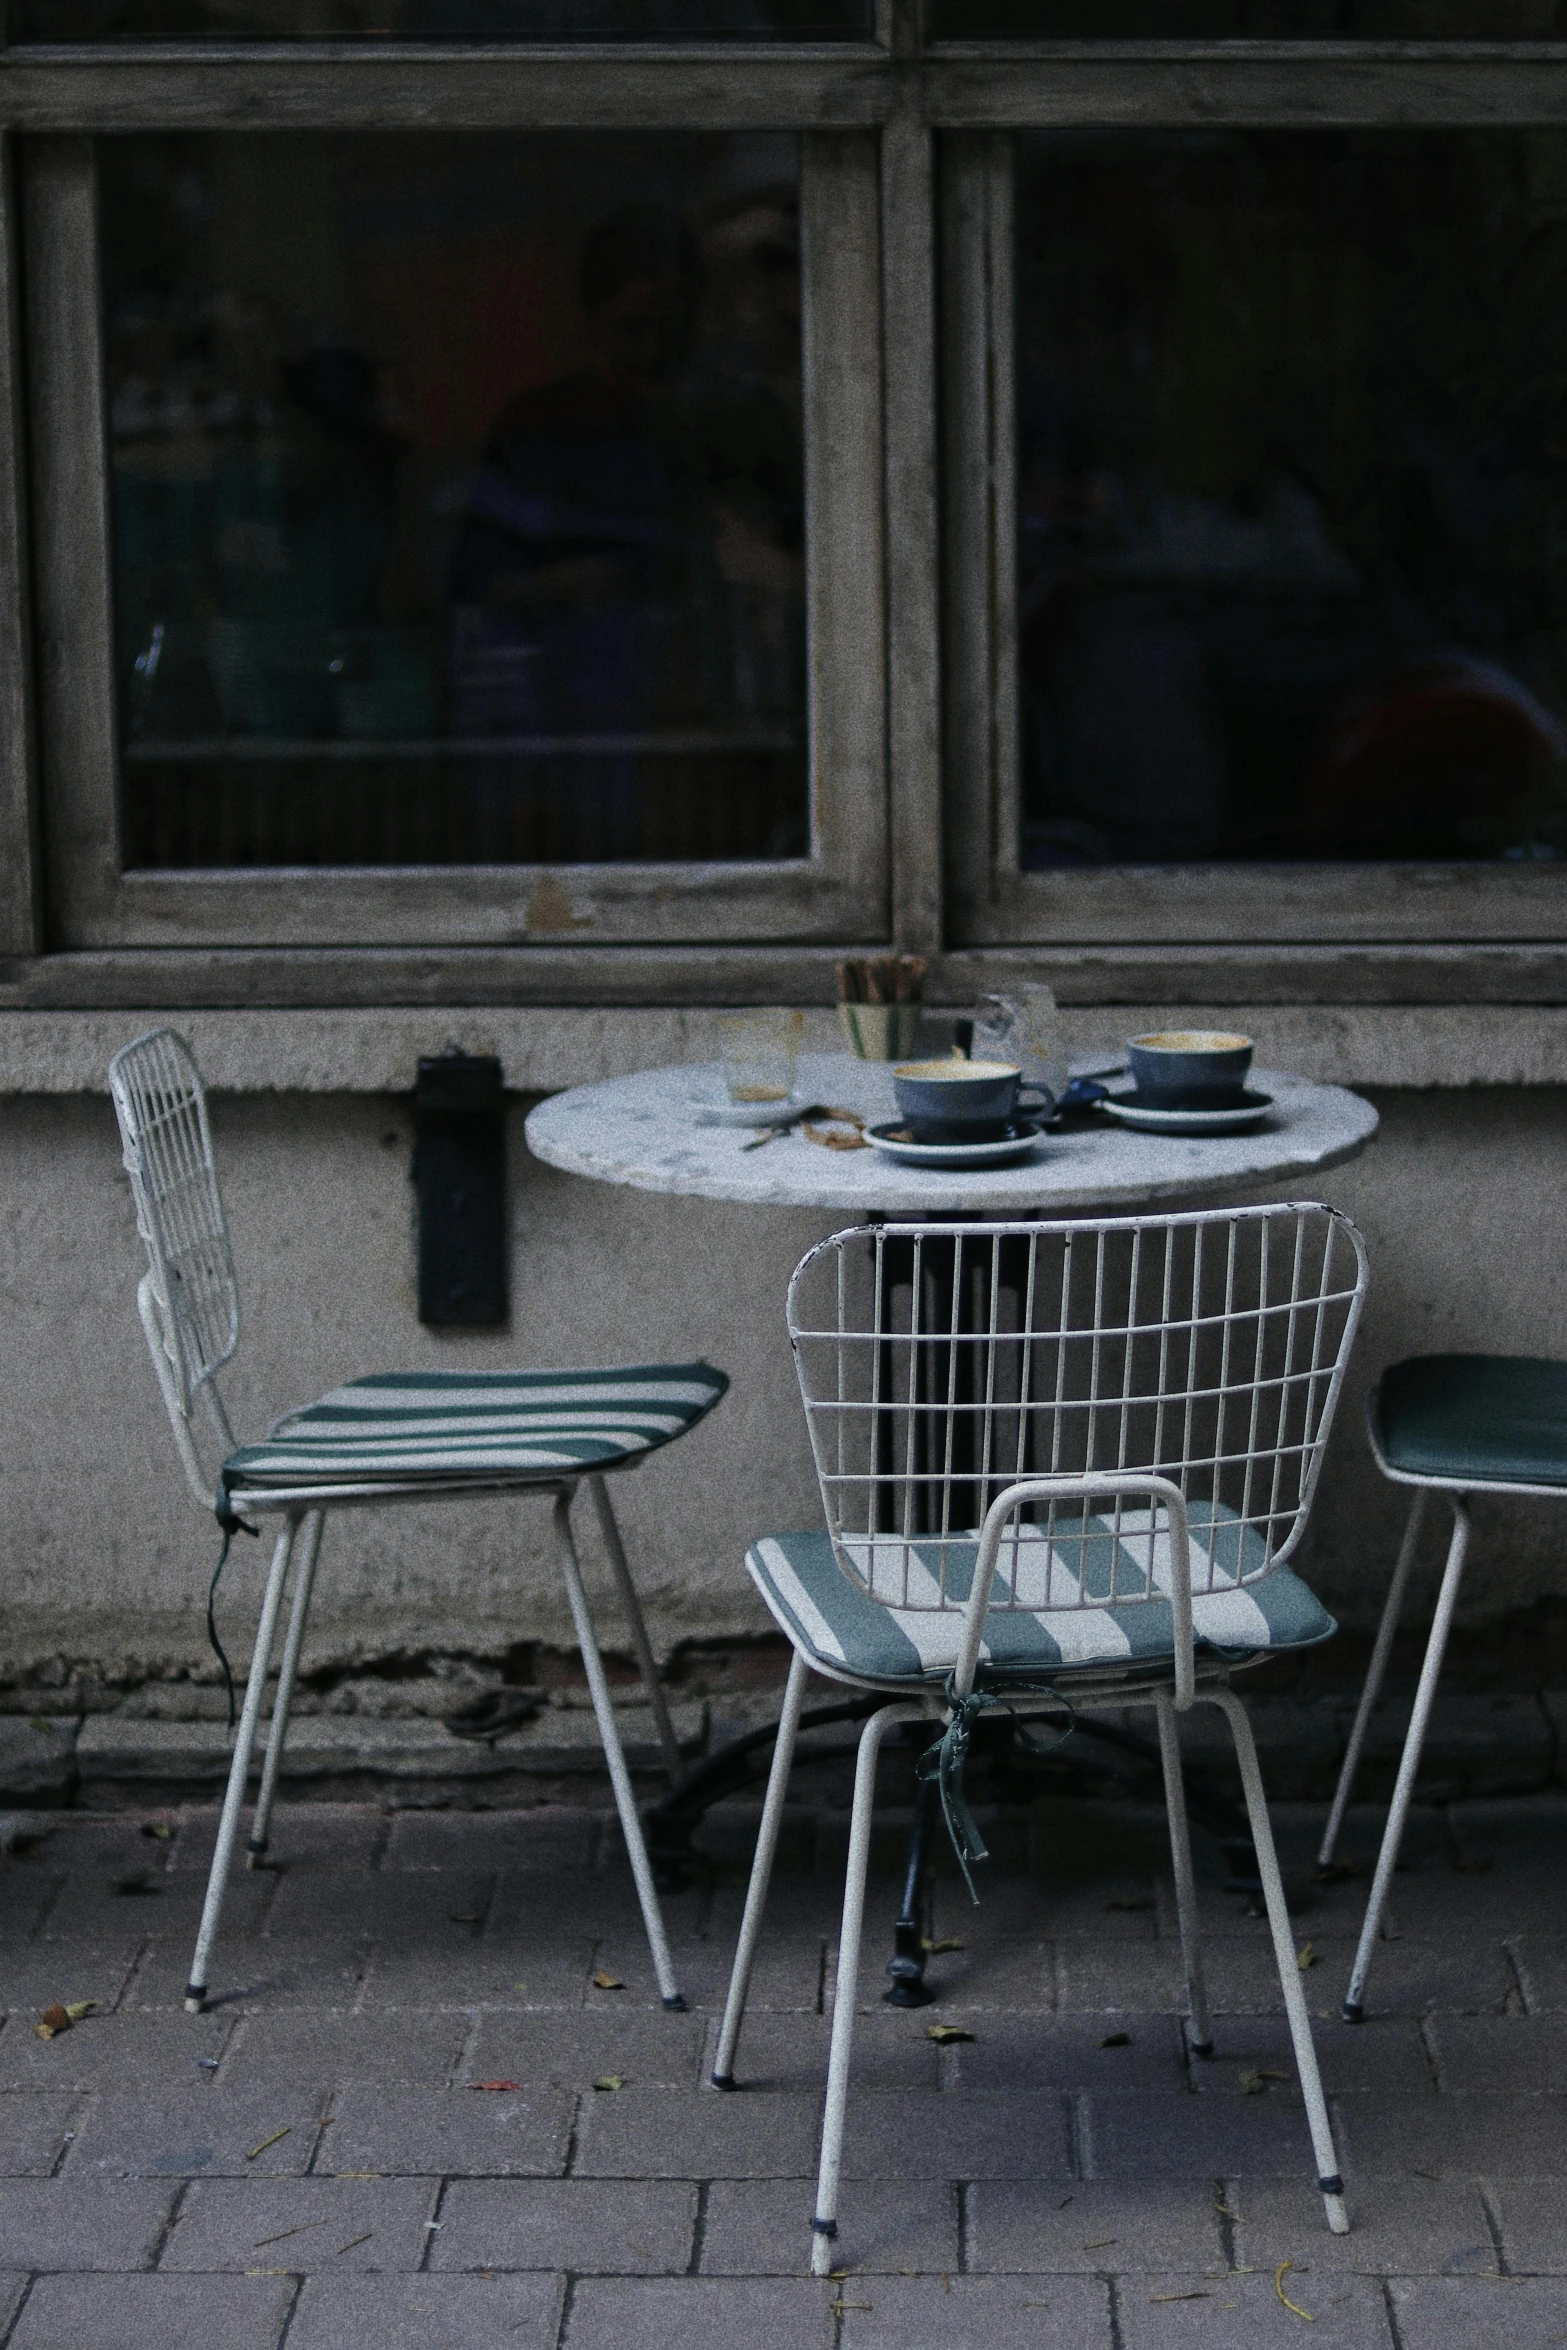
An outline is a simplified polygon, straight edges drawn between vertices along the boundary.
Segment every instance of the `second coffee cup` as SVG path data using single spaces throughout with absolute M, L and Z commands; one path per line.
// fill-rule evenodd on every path
M 1021 1070 L 1014 1064 L 950 1059 L 900 1064 L 893 1072 L 898 1109 L 917 1142 L 940 1143 L 978 1143 L 1004 1139 L 1018 1112 L 1048 1113 L 1049 1102 L 1023 1100 Z

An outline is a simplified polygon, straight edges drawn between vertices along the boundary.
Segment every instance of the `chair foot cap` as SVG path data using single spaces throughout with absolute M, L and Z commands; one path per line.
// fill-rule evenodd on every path
M 1192 2055 L 1201 2059 L 1211 2059 L 1214 2054 L 1214 2043 L 1210 2040 L 1200 2042 L 1193 2041 L 1190 2045 Z
M 1343 2005 L 1343 2016 L 1346 2021 L 1353 2024 L 1358 2024 L 1363 2021 L 1363 2003 L 1346 2000 Z
M 204 1986 L 187 1985 L 184 1996 L 184 2007 L 187 2014 L 197 2015 L 204 2011 L 206 1994 Z
M 811 2224 L 813 2234 L 829 2239 L 837 2237 L 838 2227 L 835 2220 L 813 2217 Z
M 711 2076 L 711 2085 L 716 2089 L 728 2092 L 732 2092 L 737 2090 L 738 2085 L 733 2074 L 722 2074 L 715 2072 Z
M 1344 2185 L 1342 2179 L 1337 2173 L 1319 2177 L 1319 2189 L 1324 2195 L 1342 2197 L 1344 2193 Z
M 662 2004 L 665 2009 L 674 2012 L 687 2012 L 688 2003 L 682 1994 L 677 1992 L 663 1997 Z

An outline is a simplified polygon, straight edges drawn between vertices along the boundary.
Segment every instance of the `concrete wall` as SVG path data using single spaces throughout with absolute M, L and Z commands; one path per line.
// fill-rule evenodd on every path
M 526 1156 L 518 1107 L 512 1126 L 513 1328 L 503 1336 L 436 1338 L 414 1315 L 408 1098 L 355 1092 L 217 1095 L 214 1119 L 248 1323 L 227 1391 L 242 1434 L 344 1377 L 391 1364 L 593 1362 L 706 1354 L 733 1374 L 733 1392 L 704 1428 L 621 1483 L 623 1518 L 659 1645 L 764 1628 L 739 1564 L 747 1540 L 766 1527 L 814 1522 L 818 1509 L 781 1318 L 784 1286 L 794 1260 L 827 1226 L 812 1216 L 644 1195 L 561 1176 Z M 0 1320 L 7 1370 L 0 1436 L 0 1674 L 28 1672 L 56 1657 L 111 1674 L 206 1662 L 202 1609 L 216 1538 L 180 1476 L 133 1307 L 140 1258 L 107 1097 L 65 1092 L 0 1099 Z M 1370 1152 L 1320 1185 L 1363 1226 L 1373 1255 L 1373 1301 L 1321 1495 L 1307 1567 L 1327 1601 L 1350 1623 L 1374 1616 L 1401 1511 L 1369 1466 L 1361 1430 L 1364 1389 L 1380 1365 L 1402 1353 L 1446 1347 L 1567 1352 L 1567 1258 L 1559 1206 L 1567 1143 L 1567 1086 L 1430 1091 L 1374 1090 L 1384 1125 Z M 339 1520 L 325 1556 L 309 1659 L 347 1664 L 410 1648 L 491 1653 L 520 1638 L 568 1644 L 570 1627 L 544 1541 L 545 1510 L 525 1501 Z M 1480 1512 L 1471 1612 L 1499 1614 L 1562 1587 L 1567 1518 L 1541 1505 L 1493 1503 Z M 239 1623 L 260 1577 L 262 1545 L 236 1542 L 226 1614 Z

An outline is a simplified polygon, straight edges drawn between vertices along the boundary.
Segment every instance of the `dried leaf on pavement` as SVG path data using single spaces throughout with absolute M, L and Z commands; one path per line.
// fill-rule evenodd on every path
M 1127 2031 L 1117 2031 L 1104 2036 L 1097 2045 L 1102 2049 L 1112 2049 L 1133 2045 L 1132 2036 Z
M 1303 1972 L 1307 1970 L 1318 1962 L 1318 1956 L 1312 1942 L 1308 1941 L 1298 1950 L 1296 1963 L 1299 1970 Z
M 592 1977 L 592 1985 L 602 1990 L 618 1990 L 625 1987 L 623 1981 L 605 1969 L 598 1969 Z
M 512 2092 L 520 2090 L 523 2085 L 514 2080 L 501 2078 L 472 2082 L 466 2085 L 470 2090 L 484 2092 Z
M 598 2077 L 592 2084 L 595 2091 L 611 2092 L 619 2090 L 626 2085 L 625 2077 L 618 2074 L 611 2073 Z
M 926 2026 L 927 2037 L 939 2045 L 944 2045 L 962 2042 L 973 2042 L 976 2036 L 972 2031 L 960 2026 L 942 2023 L 932 2023 Z
M 46 2041 L 68 2030 L 96 2010 L 98 2003 L 90 2000 L 65 2003 L 55 2002 L 43 2011 L 39 2021 L 34 2026 L 35 2034 Z

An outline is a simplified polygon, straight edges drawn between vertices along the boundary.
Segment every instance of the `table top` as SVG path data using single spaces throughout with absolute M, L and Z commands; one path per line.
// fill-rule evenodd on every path
M 1378 1126 L 1376 1109 L 1352 1092 L 1258 1069 L 1250 1083 L 1275 1097 L 1269 1123 L 1251 1134 L 1185 1139 L 1137 1132 L 1109 1123 L 1042 1137 L 1030 1159 L 1013 1167 L 956 1171 L 904 1166 L 871 1149 L 833 1151 L 791 1132 L 747 1153 L 748 1130 L 700 1123 L 700 1102 L 724 1099 L 721 1070 L 710 1064 L 651 1070 L 566 1091 L 541 1102 L 528 1117 L 525 1135 L 535 1157 L 563 1170 L 644 1190 L 777 1206 L 916 1216 L 967 1210 L 1017 1215 L 1083 1208 L 1136 1208 L 1200 1194 L 1286 1184 L 1354 1157 Z M 797 1090 L 805 1099 L 853 1109 L 874 1122 L 896 1115 L 890 1065 L 830 1054 L 802 1056 Z

